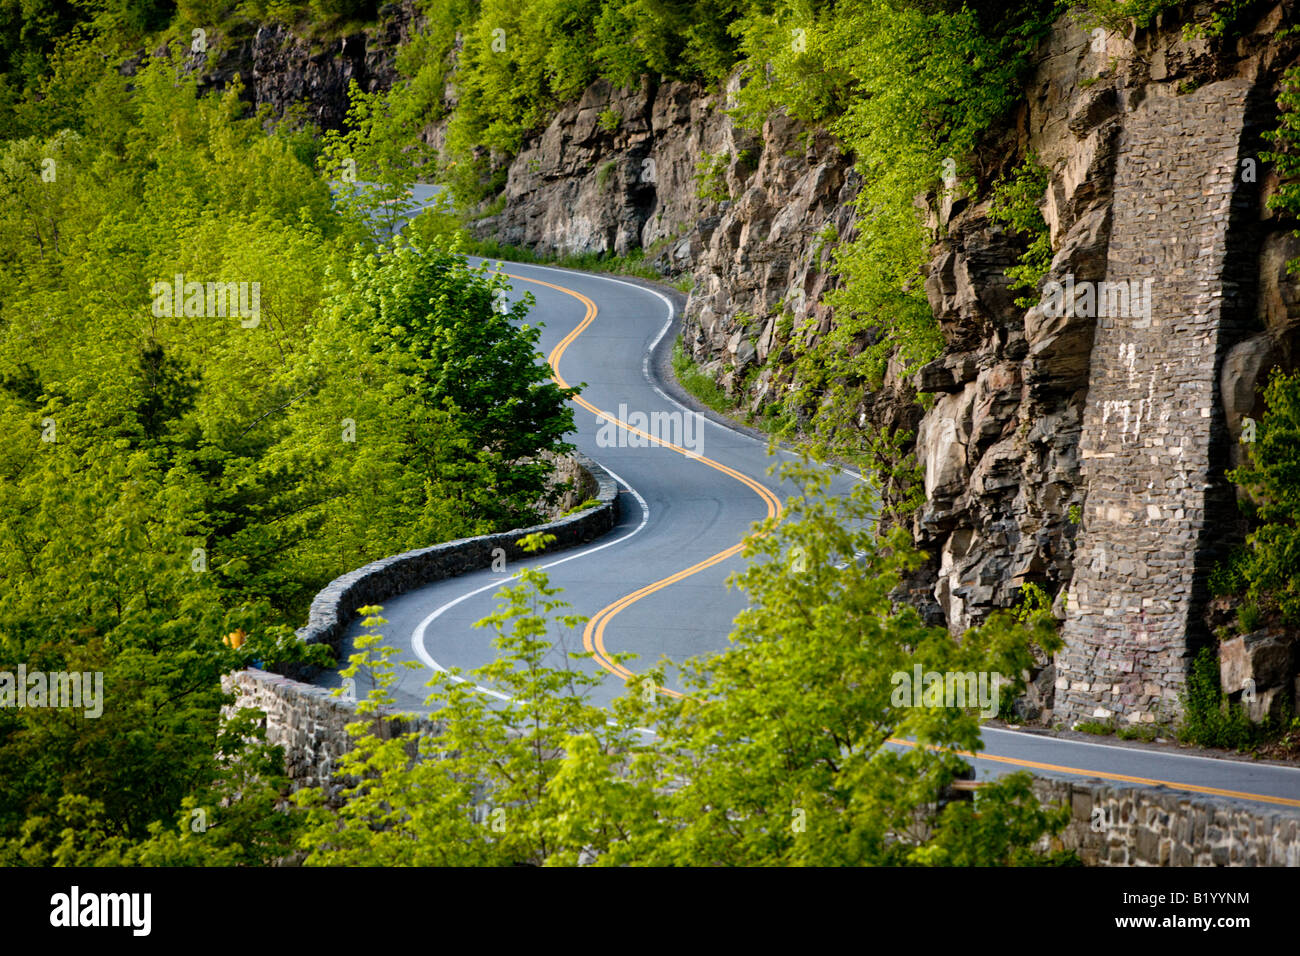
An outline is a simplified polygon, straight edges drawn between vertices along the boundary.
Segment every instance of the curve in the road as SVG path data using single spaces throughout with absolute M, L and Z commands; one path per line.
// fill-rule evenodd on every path
M 600 666 L 625 681 L 632 673 L 612 660 L 605 646 L 605 627 L 620 613 L 647 598 L 736 556 L 743 542 L 698 560 L 668 575 L 672 558 L 709 537 L 724 534 L 743 537 L 751 519 L 739 509 L 740 499 L 725 494 L 720 483 L 689 478 L 697 470 L 648 465 L 621 452 L 602 450 L 594 456 L 607 468 L 612 463 L 632 480 L 615 477 L 637 500 L 640 521 L 631 509 L 617 536 L 539 566 L 585 567 L 579 560 L 602 550 L 613 563 L 569 576 L 574 593 L 602 608 L 589 619 L 582 643 Z M 1165 750 L 1104 744 L 1020 731 L 984 728 L 984 750 L 966 756 L 982 779 L 1022 768 L 1052 776 L 1097 778 L 1260 802 L 1285 807 L 1300 807 L 1300 768 L 1178 753 Z M 584 364 L 605 379 L 586 391 L 604 406 L 630 389 L 633 373 L 647 391 L 641 402 L 657 398 L 683 408 L 654 382 L 644 359 L 649 336 L 643 337 L 642 310 L 628 290 L 663 301 L 670 317 L 654 344 L 671 325 L 673 305 L 661 294 L 617 279 L 521 264 L 506 274 L 514 281 L 548 288 L 550 310 L 560 309 L 560 299 L 582 303 L 582 317 L 547 356 L 557 384 L 568 384 L 559 369 L 560 359 L 578 341 Z M 481 615 L 476 613 L 484 592 L 499 588 L 503 577 L 481 572 L 419 589 L 393 603 L 397 626 L 410 629 L 414 654 L 432 670 L 445 670 L 423 645 L 431 624 L 448 612 L 440 638 L 462 665 L 490 653 L 481 644 L 454 637 Z M 669 609 L 662 605 L 648 616 L 643 608 L 621 627 L 639 638 L 641 647 L 656 641 L 673 657 L 673 642 L 696 653 L 726 631 L 724 602 L 715 597 L 716 573 L 702 586 L 693 586 Z M 711 421 L 730 465 L 669 443 L 621 421 L 581 395 L 575 403 L 598 418 L 705 466 L 756 493 L 770 517 L 781 514 L 777 495 L 732 465 L 754 472 L 762 466 L 751 437 Z M 657 580 L 622 595 L 610 584 L 648 570 Z M 600 314 L 613 316 L 593 343 L 581 338 Z M 572 275 L 573 288 L 524 274 Z M 601 313 L 592 297 L 611 289 L 607 313 Z M 700 522 L 693 539 L 681 531 L 682 520 Z M 639 535 L 636 551 L 615 547 Z M 644 484 L 644 499 L 632 486 Z M 412 687 L 405 700 L 416 700 Z M 480 688 L 500 698 L 501 692 Z
M 500 582 L 493 581 L 443 604 L 422 619 L 412 634 L 411 645 L 413 652 L 431 670 L 447 673 L 446 669 L 428 652 L 425 640 L 429 626 L 450 609 L 484 592 L 500 588 Z M 632 531 L 613 540 L 593 545 L 562 558 L 540 565 L 537 570 L 546 570 L 593 554 L 622 543 L 638 534 L 646 527 L 650 514 L 648 505 L 639 493 L 624 479 L 609 470 L 605 469 L 618 483 L 623 485 L 637 500 L 642 512 L 641 522 Z M 491 688 L 475 685 L 476 690 L 502 700 L 509 700 L 508 696 Z M 451 679 L 460 683 L 467 683 L 466 679 L 452 674 Z M 518 577 L 517 572 L 510 580 Z
M 1077 767 L 985 751 L 978 753 L 958 752 L 967 759 L 1058 775 L 1090 777 L 1149 786 L 1168 787 L 1201 794 L 1262 802 L 1279 806 L 1300 807 L 1300 798 L 1252 792 L 1185 781 L 1173 781 L 1142 775 L 1119 773 L 1109 770 Z M 584 632 L 584 646 L 605 669 L 625 679 L 633 678 L 633 672 L 609 658 L 603 639 L 606 626 L 615 615 L 637 601 L 738 553 L 744 547 L 741 542 L 698 563 L 636 590 L 603 608 L 591 617 Z M 629 425 L 577 395 L 574 401 L 600 418 L 723 472 L 755 490 L 767 504 L 769 517 L 780 516 L 781 504 L 770 491 L 748 477 L 726 466 L 659 439 Z M 562 387 L 569 387 L 559 369 L 559 362 L 568 346 L 594 322 L 599 312 L 596 302 L 582 293 L 558 284 L 512 273 L 502 273 L 511 279 L 545 286 L 576 298 L 586 309 L 583 319 L 547 356 L 554 380 Z M 1060 748 L 1089 745 L 1072 741 L 1057 741 Z M 666 688 L 655 688 L 658 692 L 680 697 L 680 692 Z M 890 742 L 902 746 L 916 746 L 913 742 L 895 739 Z M 1118 747 L 1113 749 L 1137 757 L 1133 751 Z M 1187 755 L 1164 754 L 1165 759 Z M 648 355 L 643 365 L 648 377 Z M 656 392 L 668 398 L 652 381 Z M 1189 758 L 1210 761 L 1214 758 Z M 1278 771 L 1292 770 L 1279 766 Z

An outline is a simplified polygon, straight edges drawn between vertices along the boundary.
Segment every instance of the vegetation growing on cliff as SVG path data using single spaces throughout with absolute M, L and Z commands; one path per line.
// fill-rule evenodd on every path
M 1021 76 L 1034 45 L 1058 10 L 1050 1 L 975 11 L 957 2 L 931 5 L 898 0 L 860 0 L 832 5 L 797 1 L 646 5 L 625 0 L 549 0 L 510 4 L 484 3 L 461 28 L 465 41 L 453 64 L 459 100 L 450 117 L 443 173 L 462 203 L 472 203 L 500 188 L 504 159 L 517 151 L 525 134 L 540 128 L 560 103 L 574 99 L 597 76 L 626 86 L 646 74 L 720 82 L 738 68 L 744 78 L 733 105 L 738 120 L 756 127 L 775 109 L 834 131 L 855 158 L 863 179 L 858 234 L 835 250 L 835 266 L 847 280 L 831 303 L 836 309 L 835 327 L 806 351 L 795 350 L 795 392 L 784 393 L 785 415 L 812 422 L 819 444 L 852 453 L 841 445 L 865 393 L 878 387 L 891 356 L 907 369 L 934 356 L 943 344 L 922 286 L 930 234 L 914 203 L 917 195 L 961 188 L 977 171 L 969 163 L 980 137 L 1017 100 Z M 700 193 L 713 200 L 725 199 L 716 156 L 701 159 Z M 443 74 L 452 66 L 445 60 L 429 60 L 415 75 Z
M 1028 247 L 1018 263 L 1007 271 L 1012 290 L 1023 290 L 1031 293 L 1017 300 L 1017 306 L 1029 309 L 1037 300 L 1036 295 L 1039 284 L 1050 268 L 1052 253 L 1049 230 L 1039 207 L 1048 188 L 1048 173 L 1032 153 L 1011 175 L 995 184 L 989 216 L 995 221 L 1003 223 L 1028 240 Z
M 1250 606 L 1267 613 L 1277 613 L 1287 624 L 1300 625 L 1300 526 L 1296 525 L 1300 510 L 1300 373 L 1274 375 L 1264 392 L 1268 410 L 1257 426 L 1248 464 L 1230 474 L 1230 478 L 1250 491 L 1255 528 L 1247 538 L 1245 549 L 1232 566 L 1244 586 L 1244 596 Z
M 808 0 L 671 0 L 650 4 L 635 0 L 461 0 L 421 4 L 427 27 L 400 52 L 398 65 L 407 80 L 384 99 L 413 145 L 415 132 L 432 120 L 447 118 L 447 137 L 437 173 L 465 207 L 497 193 L 503 186 L 507 162 L 562 104 L 574 101 L 598 77 L 623 86 L 639 85 L 645 77 L 696 79 L 719 85 L 737 70 L 744 79 L 731 104 L 738 119 L 757 126 L 775 109 L 833 131 L 852 154 L 862 175 L 857 236 L 838 244 L 833 261 L 846 282 L 827 302 L 837 310 L 832 330 L 804 352 L 795 347 L 794 392 L 782 392 L 787 414 L 814 426 L 818 445 L 836 445 L 849 434 L 862 398 L 881 384 L 891 358 L 904 373 L 938 354 L 943 342 L 923 291 L 923 274 L 931 232 L 915 198 L 978 190 L 990 171 L 976 149 L 983 135 L 1010 112 L 1035 44 L 1055 18 L 1071 7 L 1062 0 L 972 5 L 954 1 L 853 0 L 833 4 Z M 1083 21 L 1115 28 L 1147 24 L 1172 4 L 1167 0 L 1090 0 L 1077 6 Z M 1014 278 L 1027 290 L 1050 255 L 1043 232 L 1017 212 L 1015 225 L 1033 241 Z M 713 159 L 705 158 L 700 192 L 713 200 L 724 198 Z
M 1079 5 L 1083 13 L 1084 23 L 1097 24 L 1109 29 L 1127 31 L 1131 23 L 1141 27 L 1148 27 L 1162 12 L 1178 5 L 1179 0 L 1085 0 Z
M 1247 451 L 1246 463 L 1228 475 L 1249 493 L 1247 510 L 1253 528 L 1243 547 L 1215 571 L 1211 584 L 1221 593 L 1236 593 L 1244 598 L 1243 612 L 1256 625 L 1262 616 L 1277 616 L 1289 625 L 1300 625 L 1300 501 L 1300 372 L 1285 373 L 1276 368 L 1264 392 L 1266 411 L 1243 446 Z M 1279 99 L 1279 127 L 1264 134 L 1274 147 L 1260 156 L 1264 161 L 1274 164 L 1280 176 L 1279 186 L 1269 200 L 1269 207 L 1293 217 L 1300 216 L 1300 67 L 1293 67 L 1284 75 L 1284 87 Z M 1288 263 L 1288 272 L 1300 274 L 1300 258 Z

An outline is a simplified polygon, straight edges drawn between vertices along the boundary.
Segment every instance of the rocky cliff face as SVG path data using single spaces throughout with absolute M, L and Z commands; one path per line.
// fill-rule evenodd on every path
M 1043 304 L 1023 312 L 1006 298 L 1001 273 L 1012 260 L 984 205 L 963 209 L 951 218 L 948 237 L 937 245 L 927 290 L 948 342 L 944 356 L 918 374 L 918 387 L 939 397 L 922 422 L 917 449 L 926 464 L 927 504 L 915 521 L 918 538 L 938 556 L 937 597 L 954 632 L 1009 604 L 1018 585 L 1034 581 L 1055 593 L 1068 647 L 1039 676 L 1024 707 L 1032 717 L 1055 709 L 1055 720 L 1164 721 L 1175 717 L 1191 654 L 1211 639 L 1204 622 L 1207 574 L 1241 530 L 1224 471 L 1239 459 L 1242 418 L 1260 413 L 1259 392 L 1270 366 L 1290 359 L 1295 343 L 1295 282 L 1280 264 L 1298 253 L 1292 229 L 1264 207 L 1275 181 L 1259 161 L 1262 129 L 1273 126 L 1280 76 L 1297 52 L 1269 40 L 1288 11 L 1280 4 L 1238 41 L 1184 40 L 1177 28 L 1106 37 L 1102 46 L 1065 21 L 1049 40 L 1018 129 L 1021 150 L 1032 148 L 1052 173 L 1045 212 L 1056 251 L 1048 280 L 1090 289 L 1097 299 L 1063 310 Z
M 713 92 L 685 83 L 645 84 L 638 90 L 620 91 L 601 81 L 589 88 L 579 103 L 560 111 L 543 134 L 530 141 L 509 168 L 503 211 L 474 225 L 479 235 L 548 253 L 625 253 L 640 246 L 667 276 L 691 275 L 695 284 L 686 310 L 685 344 L 732 395 L 738 394 L 747 371 L 766 361 L 771 350 L 781 348 L 773 308 L 784 303 L 800 317 L 812 314 L 823 334 L 829 327 L 831 313 L 818 302 L 835 281 L 828 270 L 832 243 L 816 239 L 830 229 L 840 236 L 851 234 L 856 183 L 851 164 L 825 132 L 807 130 L 782 115 L 771 118 L 758 133 L 738 129 L 722 111 L 731 89 Z M 751 381 L 747 398 L 756 409 L 773 384 L 769 373 Z
M 268 107 L 277 118 L 301 109 L 304 118 L 324 130 L 341 128 L 347 112 L 349 83 L 355 80 L 364 92 L 388 89 L 397 79 L 395 56 L 397 48 L 409 38 L 422 22 L 412 0 L 397 0 L 381 7 L 376 25 L 344 36 L 314 40 L 278 23 L 263 25 L 250 34 L 209 37 L 212 53 L 190 53 L 190 64 L 199 73 L 201 86 L 226 88 L 237 73 L 244 87 L 242 97 L 256 109 Z

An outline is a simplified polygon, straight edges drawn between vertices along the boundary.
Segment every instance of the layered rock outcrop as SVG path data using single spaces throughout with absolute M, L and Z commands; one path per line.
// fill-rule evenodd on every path
M 324 130 L 341 129 L 347 113 L 349 85 L 354 81 L 366 93 L 389 89 L 398 78 L 396 55 L 398 47 L 409 40 L 424 21 L 412 0 L 395 0 L 381 6 L 375 25 L 341 36 L 313 36 L 281 23 L 271 22 L 223 36 L 215 33 L 205 38 L 206 52 L 189 51 L 188 67 L 199 75 L 200 87 L 226 89 L 237 74 L 242 85 L 241 97 L 256 110 L 268 108 L 274 116 L 296 115 Z
M 772 116 L 758 132 L 739 129 L 723 111 L 735 84 L 719 91 L 679 82 L 659 84 L 647 79 L 639 89 L 621 91 L 602 81 L 589 88 L 578 103 L 560 110 L 543 133 L 529 141 L 509 169 L 502 212 L 474 223 L 478 235 L 549 254 L 579 253 L 622 254 L 640 248 L 668 277 L 690 276 L 693 282 L 684 331 L 687 349 L 705 362 L 733 395 L 740 392 L 746 371 L 763 364 L 779 344 L 773 307 L 783 305 L 799 320 L 812 317 L 817 335 L 829 329 L 831 311 L 819 301 L 835 282 L 828 268 L 835 238 L 851 234 L 856 178 L 851 163 L 827 133 L 807 129 L 784 116 Z M 749 401 L 757 408 L 772 385 L 770 373 L 750 381 Z
M 1023 312 L 989 290 L 1001 289 L 998 271 L 1014 261 L 982 206 L 959 213 L 933 261 L 928 292 L 949 342 L 943 357 L 918 376 L 918 388 L 942 393 L 922 423 L 917 450 L 937 471 L 927 475 L 928 500 L 916 522 L 918 537 L 938 555 L 937 597 L 954 632 L 1011 603 L 1020 583 L 1035 582 L 1055 593 L 1068 647 L 1042 671 L 1022 711 L 1069 724 L 1084 720 L 1162 722 L 1176 718 L 1191 656 L 1212 637 L 1204 623 L 1207 574 L 1242 531 L 1224 470 L 1241 461 L 1241 421 L 1257 413 L 1265 373 L 1293 352 L 1294 281 L 1278 266 L 1292 226 L 1265 210 L 1266 176 L 1259 164 L 1260 130 L 1276 124 L 1274 101 L 1290 53 L 1267 40 L 1286 11 L 1278 6 L 1238 41 L 1186 40 L 1174 26 L 1096 43 L 1067 20 L 1058 24 L 1047 44 L 1020 123 L 1021 152 L 1035 151 L 1052 176 L 1044 210 L 1056 252 L 1048 279 L 1079 298 L 1073 309 L 1045 301 Z M 972 348 L 970 330 L 988 330 Z

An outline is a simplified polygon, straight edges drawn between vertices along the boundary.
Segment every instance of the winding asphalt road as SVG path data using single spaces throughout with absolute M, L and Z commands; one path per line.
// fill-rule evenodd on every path
M 725 647 L 733 618 L 744 605 L 744 595 L 724 585 L 729 574 L 744 567 L 739 544 L 755 522 L 779 512 L 783 498 L 794 491 L 766 472 L 773 463 L 763 442 L 695 414 L 668 397 L 652 378 L 648 358 L 652 346 L 668 347 L 672 304 L 665 295 L 622 280 L 530 265 L 504 264 L 516 297 L 530 292 L 536 300 L 531 316 L 544 324 L 541 346 L 563 382 L 584 385 L 575 410 L 575 444 L 620 481 L 620 521 L 614 530 L 593 544 L 519 563 L 545 567 L 574 613 L 591 617 L 591 624 L 570 634 L 552 634 L 556 666 L 563 651 L 594 649 L 598 659 L 583 664 L 607 678 L 591 695 L 602 704 L 624 692 L 624 670 L 608 656 L 631 651 L 638 657 L 627 665 L 635 670 L 667 657 L 676 661 Z M 493 659 L 492 632 L 471 626 L 496 608 L 495 593 L 519 567 L 515 563 L 499 571 L 486 570 L 435 583 L 389 600 L 384 608 L 386 642 L 400 647 L 400 659 L 422 661 L 426 670 L 404 672 L 394 695 L 401 709 L 423 709 L 429 670 L 455 667 L 464 673 Z M 605 411 L 645 432 L 656 413 L 673 427 L 658 429 L 669 445 L 648 441 L 597 416 Z M 845 494 L 857 478 L 840 473 L 832 490 Z M 361 629 L 355 625 L 344 645 L 347 654 Z M 338 686 L 336 675 L 323 675 L 319 683 Z M 623 600 L 643 588 L 648 590 L 632 603 Z M 778 460 L 795 460 L 797 456 L 781 452 Z
M 575 409 L 576 447 L 608 469 L 620 482 L 621 519 L 615 530 L 594 543 L 521 563 L 543 566 L 574 612 L 592 619 L 576 632 L 550 635 L 556 655 L 586 648 L 597 658 L 577 664 L 605 677 L 592 696 L 602 704 L 623 693 L 626 670 L 607 656 L 628 651 L 638 656 L 625 666 L 634 672 L 667 657 L 677 661 L 723 648 L 744 596 L 724 583 L 729 574 L 743 568 L 739 544 L 757 520 L 778 512 L 788 492 L 768 470 L 773 463 L 764 443 L 702 416 L 697 430 L 667 436 L 678 448 L 651 442 L 632 448 L 626 429 L 610 429 L 607 419 L 668 412 L 684 424 L 690 413 L 657 381 L 652 353 L 662 354 L 676 334 L 672 302 L 657 291 L 620 279 L 534 265 L 495 264 L 511 278 L 514 298 L 529 292 L 537 299 L 530 320 L 544 323 L 542 346 L 558 379 L 569 384 L 585 383 Z M 1026 769 L 1045 776 L 1102 778 L 1300 809 L 1300 768 L 1266 762 L 1208 756 L 1167 747 L 1082 740 L 1076 737 L 985 727 L 983 752 L 971 758 L 980 779 Z M 394 695 L 401 710 L 422 711 L 432 670 L 451 668 L 466 672 L 493 659 L 492 632 L 472 625 L 495 610 L 495 594 L 520 565 L 498 572 L 483 570 L 429 585 L 388 600 L 384 608 L 386 642 L 399 648 L 395 659 L 420 662 L 420 670 L 402 670 Z M 831 490 L 845 494 L 858 478 L 841 472 Z M 355 623 L 344 642 L 345 657 L 362 629 Z M 319 677 L 321 686 L 340 686 L 336 672 Z M 623 441 L 597 440 L 603 434 L 621 433 Z M 675 686 L 675 675 L 668 671 L 668 690 Z M 796 457 L 779 451 L 777 461 Z

